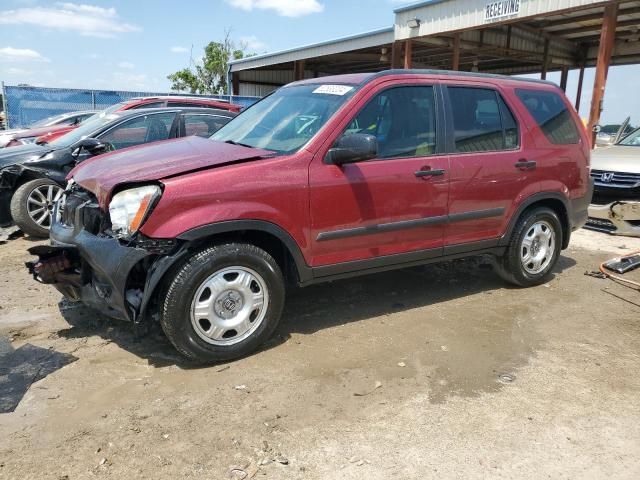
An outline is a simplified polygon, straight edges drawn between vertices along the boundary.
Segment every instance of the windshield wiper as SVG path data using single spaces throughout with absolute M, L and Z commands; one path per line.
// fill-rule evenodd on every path
M 250 145 L 238 142 L 236 142 L 232 140 L 225 140 L 224 143 L 241 146 L 249 148 L 255 148 Z

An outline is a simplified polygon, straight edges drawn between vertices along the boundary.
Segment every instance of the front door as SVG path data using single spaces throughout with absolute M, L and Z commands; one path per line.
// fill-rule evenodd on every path
M 358 103 L 354 109 L 355 115 L 342 123 L 334 139 L 355 133 L 365 133 L 376 136 L 378 143 L 378 155 L 374 159 L 338 166 L 322 162 L 329 147 L 320 150 L 310 167 L 311 236 L 313 257 L 312 266 L 321 266 L 368 259 L 416 251 L 429 250 L 434 256 L 442 253 L 444 227 L 447 215 L 449 159 L 441 153 L 438 135 L 441 125 L 440 93 L 435 85 L 427 83 L 417 83 L 405 86 L 380 87 Z M 402 258 L 390 257 L 388 261 L 402 263 Z

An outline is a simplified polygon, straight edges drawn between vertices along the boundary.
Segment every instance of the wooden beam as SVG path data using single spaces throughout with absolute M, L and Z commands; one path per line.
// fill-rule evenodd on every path
M 411 69 L 412 67 L 412 40 L 407 38 L 404 42 L 404 69 Z
M 584 76 L 585 67 L 585 63 L 583 62 L 580 67 L 579 71 L 579 75 L 576 96 L 575 104 L 575 108 L 579 113 L 582 92 Z
M 547 71 L 549 63 L 549 46 L 550 42 L 548 38 L 546 38 L 544 44 L 544 50 L 543 57 L 541 74 L 541 78 L 542 80 L 546 80 Z
M 615 42 L 616 27 L 617 21 L 618 3 L 612 2 L 605 6 L 602 24 L 601 37 L 597 59 L 595 76 L 587 131 L 591 134 L 592 145 L 592 149 L 595 144 L 595 134 L 593 131 L 594 126 L 598 124 L 602 110 L 604 96 L 608 71 Z
M 594 31 L 601 31 L 602 25 L 600 22 L 591 26 L 586 26 L 560 31 L 559 32 L 564 36 L 583 33 L 586 33 Z M 637 26 L 640 22 L 638 19 L 616 22 L 616 28 L 620 28 L 633 27 Z
M 567 84 L 568 78 L 569 68 L 566 66 L 561 67 L 561 72 L 560 87 L 565 93 L 566 91 Z
M 392 45 L 392 54 L 391 69 L 398 69 L 402 68 L 403 61 L 402 56 L 402 41 L 394 41 Z
M 456 71 L 459 70 L 460 58 L 460 33 L 455 33 L 453 39 L 453 47 L 452 66 L 452 70 Z

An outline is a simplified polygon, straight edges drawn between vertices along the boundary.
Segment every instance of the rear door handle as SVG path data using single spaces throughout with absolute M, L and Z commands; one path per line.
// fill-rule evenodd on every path
M 515 163 L 515 167 L 521 170 L 531 170 L 535 169 L 537 165 L 537 161 L 528 161 L 524 159 L 522 159 Z
M 432 169 L 425 167 L 423 167 L 423 168 L 415 172 L 415 176 L 419 178 L 421 177 L 425 177 L 440 176 L 444 175 L 445 171 L 444 169 Z

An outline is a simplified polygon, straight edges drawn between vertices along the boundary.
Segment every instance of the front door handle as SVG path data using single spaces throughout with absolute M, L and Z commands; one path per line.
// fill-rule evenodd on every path
M 537 165 L 537 161 L 528 161 L 524 159 L 521 159 L 513 165 L 520 170 L 531 170 L 535 169 Z
M 427 167 L 423 167 L 423 168 L 415 172 L 415 176 L 419 178 L 421 177 L 425 177 L 440 176 L 444 175 L 445 171 L 444 169 L 432 169 Z

